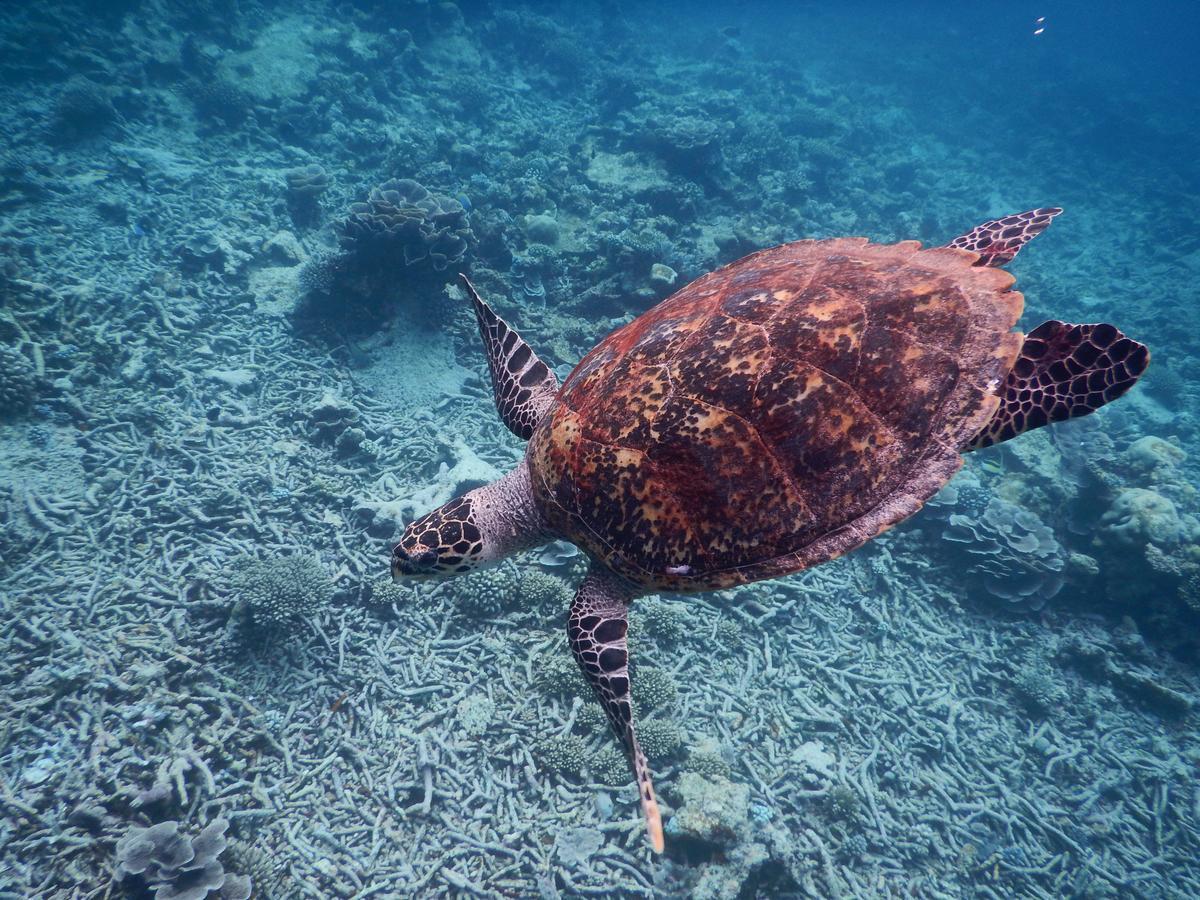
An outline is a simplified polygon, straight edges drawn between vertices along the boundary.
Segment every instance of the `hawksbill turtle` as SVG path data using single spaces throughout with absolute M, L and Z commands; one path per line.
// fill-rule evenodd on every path
M 506 427 L 529 444 L 521 464 L 494 483 L 470 491 L 407 525 L 391 557 L 391 572 L 398 581 L 460 574 L 552 540 L 569 540 L 587 553 L 591 564 L 570 606 L 567 628 L 568 644 L 632 762 L 651 846 L 660 853 L 664 843 L 660 812 L 631 707 L 627 614 L 633 600 L 648 593 L 715 590 L 797 572 L 850 551 L 918 511 L 960 468 L 963 453 L 1005 441 L 1033 428 L 1090 413 L 1128 391 L 1149 364 L 1148 349 L 1108 324 L 1043 323 L 1026 335 L 1013 331 L 1024 305 L 1012 275 L 1001 269 L 1062 210 L 1042 208 L 984 223 L 941 247 L 924 249 L 915 240 L 886 245 L 859 238 L 804 240 L 759 251 L 702 276 L 599 342 L 560 385 L 554 373 L 462 276 L 485 345 L 497 410 Z

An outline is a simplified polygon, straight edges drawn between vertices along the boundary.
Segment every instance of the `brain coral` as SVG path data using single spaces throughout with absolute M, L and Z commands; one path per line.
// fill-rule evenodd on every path
M 1152 490 L 1141 488 L 1123 488 L 1117 494 L 1113 502 L 1101 518 L 1101 532 L 1119 546 L 1130 548 L 1152 544 L 1162 547 L 1175 546 L 1188 536 L 1189 529 L 1172 501 Z

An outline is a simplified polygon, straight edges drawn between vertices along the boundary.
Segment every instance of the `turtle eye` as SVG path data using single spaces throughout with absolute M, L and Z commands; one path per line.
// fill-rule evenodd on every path
M 432 549 L 424 548 L 411 556 L 410 558 L 413 563 L 419 566 L 433 566 L 438 560 L 438 553 Z

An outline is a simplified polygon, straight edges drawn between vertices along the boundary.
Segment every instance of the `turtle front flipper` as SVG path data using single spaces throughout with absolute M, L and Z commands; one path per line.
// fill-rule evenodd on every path
M 472 301 L 481 337 L 485 345 L 497 411 L 506 427 L 521 439 L 528 440 L 537 424 L 552 404 L 559 390 L 558 378 L 514 329 L 499 317 L 480 296 L 465 274 L 461 274 L 462 281 Z
M 621 740 L 631 760 L 637 781 L 649 839 L 653 850 L 660 853 L 664 850 L 663 828 L 647 760 L 637 740 L 631 702 L 627 643 L 628 605 L 637 593 L 632 586 L 608 570 L 594 564 L 578 590 L 570 610 L 568 625 L 568 637 L 575 659 L 600 700 L 611 725 Z
M 946 246 L 975 252 L 981 255 L 975 266 L 999 267 L 1011 262 L 1023 246 L 1047 228 L 1053 219 L 1064 211 L 1059 207 L 1036 209 L 985 222 L 949 242 Z
M 1052 320 L 1041 324 L 1026 336 L 1020 353 L 1004 384 L 997 392 L 1001 399 L 1000 405 L 986 427 L 968 443 L 964 450 L 980 449 L 1012 438 L 1026 431 L 1052 423 L 1089 414 L 1127 392 L 1146 370 L 1151 356 L 1146 346 L 1129 338 L 1111 324 L 1073 324 Z

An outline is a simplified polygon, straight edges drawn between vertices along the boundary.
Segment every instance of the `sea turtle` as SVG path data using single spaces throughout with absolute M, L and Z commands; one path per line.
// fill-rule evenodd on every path
M 916 240 L 884 245 L 857 238 L 798 241 L 759 251 L 701 277 L 600 341 L 562 383 L 463 277 L 487 352 L 496 406 L 506 427 L 529 444 L 521 464 L 494 483 L 470 491 L 408 525 L 393 552 L 390 568 L 397 581 L 461 573 L 558 538 L 583 548 L 591 563 L 569 610 L 569 645 L 630 757 L 652 847 L 663 850 L 662 826 L 646 759 L 640 749 L 630 699 L 627 613 L 633 599 L 649 593 L 712 590 L 785 575 L 840 556 L 915 513 L 962 465 L 962 454 L 1056 421 L 1087 414 L 1125 393 L 1145 370 L 1150 353 L 1111 325 L 1044 322 L 1026 336 L 1013 331 L 1024 303 L 1011 275 L 1001 269 L 1062 210 L 1042 208 L 982 224 L 940 248 L 923 249 Z

